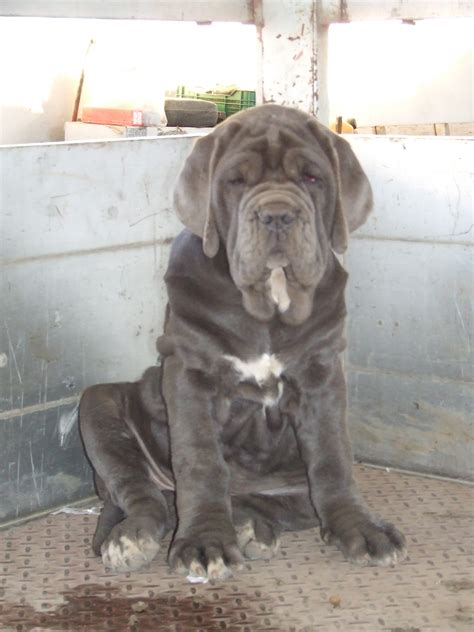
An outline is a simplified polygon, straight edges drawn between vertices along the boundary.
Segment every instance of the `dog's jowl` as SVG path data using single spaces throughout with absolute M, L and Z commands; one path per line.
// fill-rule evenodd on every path
M 352 456 L 346 425 L 346 389 L 341 357 L 345 346 L 344 333 L 346 273 L 335 255 L 346 250 L 349 233 L 361 225 L 371 211 L 372 197 L 369 183 L 348 143 L 299 110 L 268 104 L 238 113 L 196 142 L 181 172 L 175 194 L 175 210 L 187 228 L 174 241 L 166 277 L 169 302 L 164 332 L 157 342 L 163 365 L 148 369 L 139 382 L 93 386 L 84 393 L 79 411 L 82 436 L 104 506 L 94 538 L 94 550 L 115 572 L 136 569 L 152 561 L 167 530 L 174 531 L 168 560 L 174 570 L 224 579 L 246 557 L 267 559 L 276 553 L 281 532 L 319 525 L 324 540 L 334 542 L 353 562 L 391 565 L 405 556 L 405 539 L 392 525 L 371 516 L 359 495 L 352 476 Z

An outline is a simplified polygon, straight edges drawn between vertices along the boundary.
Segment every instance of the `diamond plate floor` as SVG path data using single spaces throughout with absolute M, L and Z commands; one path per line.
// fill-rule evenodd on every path
M 406 533 L 410 558 L 397 568 L 355 567 L 346 562 L 336 548 L 323 546 L 316 529 L 305 532 L 284 534 L 280 553 L 273 562 L 249 562 L 241 573 L 223 584 L 191 585 L 184 578 L 169 574 L 162 551 L 148 569 L 120 576 L 104 570 L 89 548 L 97 516 L 83 515 L 54 515 L 0 532 L 0 629 L 8 631 L 131 631 L 185 632 L 200 631 L 255 632 L 370 631 L 413 632 L 474 630 L 473 511 L 473 488 L 465 485 L 358 466 L 356 470 L 360 486 L 373 511 L 396 523 Z

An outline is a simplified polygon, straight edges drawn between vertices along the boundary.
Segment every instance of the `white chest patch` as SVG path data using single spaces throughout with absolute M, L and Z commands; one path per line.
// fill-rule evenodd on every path
M 291 302 L 288 294 L 286 277 L 283 268 L 279 267 L 272 270 L 268 281 L 270 290 L 271 298 L 278 307 L 279 312 L 282 313 L 287 310 Z
M 235 370 L 241 374 L 241 381 L 250 379 L 254 379 L 260 386 L 264 385 L 271 377 L 280 377 L 284 367 L 275 354 L 264 354 L 258 358 L 246 362 L 237 357 L 228 355 L 224 356 L 225 359 L 232 363 Z

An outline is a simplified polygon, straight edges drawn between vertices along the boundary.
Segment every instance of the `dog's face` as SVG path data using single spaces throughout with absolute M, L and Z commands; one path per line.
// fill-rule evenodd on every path
M 278 309 L 282 321 L 292 324 L 302 323 L 311 314 L 313 293 L 324 272 L 331 250 L 342 253 L 347 246 L 347 233 L 362 224 L 371 209 L 372 201 L 370 186 L 358 162 L 347 143 L 301 111 L 276 105 L 266 105 L 241 112 L 218 127 L 209 135 L 197 141 L 182 171 L 175 193 L 175 205 L 178 214 L 188 228 L 203 238 L 203 246 L 206 256 L 216 256 L 221 242 L 225 246 L 233 281 L 243 294 L 244 307 L 258 320 L 270 320 Z

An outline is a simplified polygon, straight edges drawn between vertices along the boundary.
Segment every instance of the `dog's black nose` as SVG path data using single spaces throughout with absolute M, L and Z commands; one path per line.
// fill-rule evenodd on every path
M 295 216 L 294 212 L 280 211 L 273 209 L 261 209 L 258 213 L 259 221 L 269 229 L 269 230 L 276 231 L 282 230 L 289 227 L 294 222 Z

